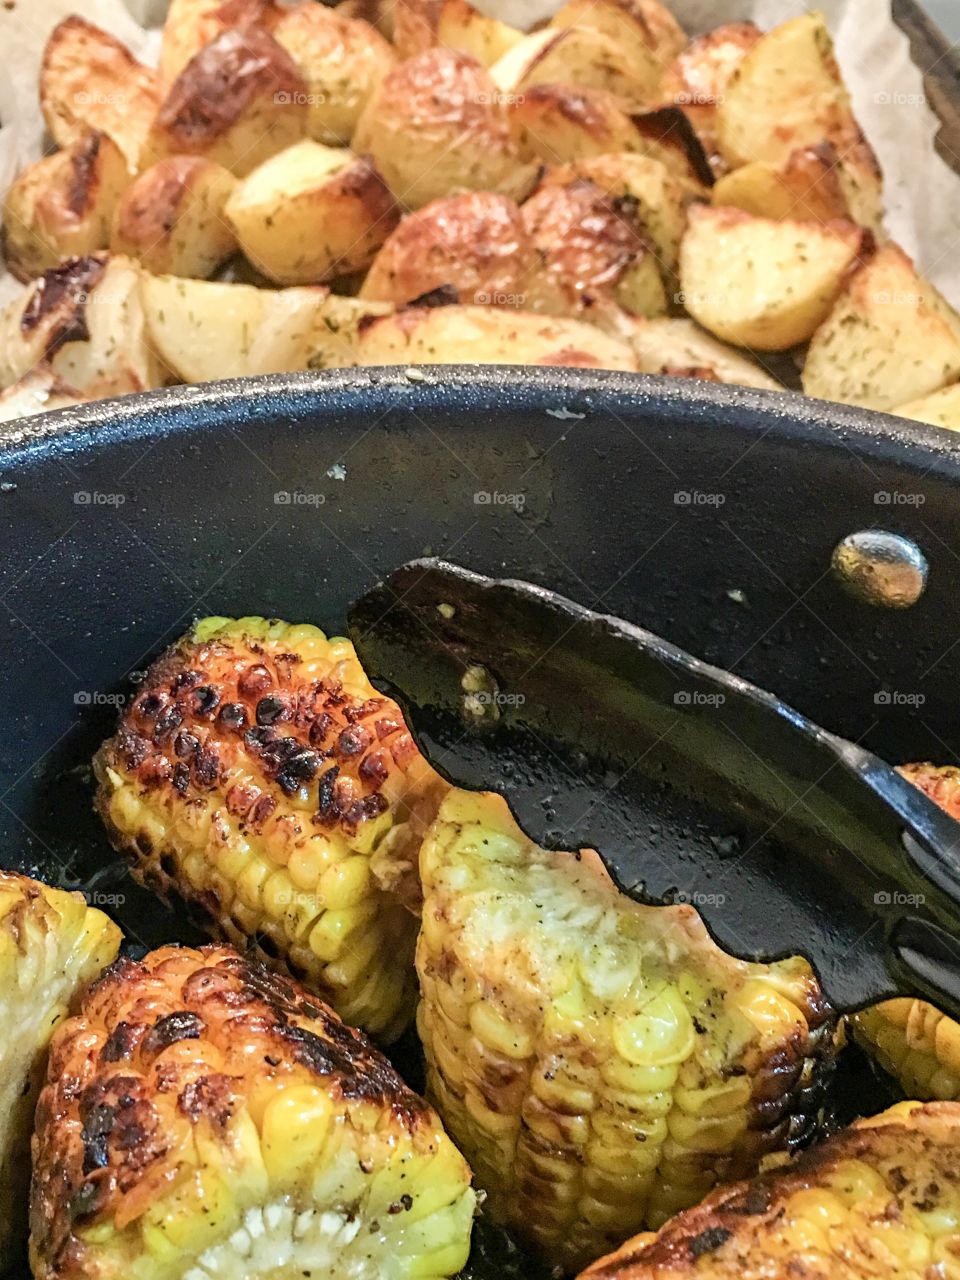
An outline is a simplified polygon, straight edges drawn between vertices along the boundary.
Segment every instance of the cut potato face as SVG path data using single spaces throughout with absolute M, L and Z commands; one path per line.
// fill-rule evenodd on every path
M 228 29 L 198 52 L 175 80 L 159 110 L 143 151 L 150 162 L 173 155 L 202 155 L 242 177 L 266 159 L 306 136 L 309 107 L 307 86 L 286 50 L 261 29 L 252 26 Z
M 395 11 L 394 45 L 401 58 L 409 58 L 437 45 L 472 56 L 488 69 L 525 37 L 523 32 L 476 9 L 466 0 L 405 0 Z
M 273 6 L 273 0 L 171 0 L 166 12 L 159 66 L 160 76 L 165 87 L 169 88 L 189 62 L 202 48 L 231 27 L 263 23 L 270 14 Z
M 960 378 L 960 319 L 931 284 L 920 276 L 910 258 L 897 246 L 891 243 L 882 246 L 850 279 L 831 312 L 810 343 L 803 375 L 803 389 L 807 395 L 868 408 L 892 411 L 915 400 L 925 398 Z
M 584 27 L 602 34 L 624 55 L 641 83 L 646 96 L 653 101 L 658 92 L 665 69 L 686 44 L 685 33 L 668 9 L 657 0 L 568 0 L 550 22 L 553 27 Z
M 630 345 L 642 373 L 688 377 L 765 390 L 783 390 L 782 385 L 758 364 L 730 346 L 721 342 L 687 318 L 659 317 L 648 319 L 620 314 L 605 316 L 605 328 L 614 336 Z
M 271 158 L 243 180 L 227 203 L 226 214 L 248 259 L 265 277 L 282 284 L 317 283 L 365 269 L 396 224 L 399 216 L 393 196 L 371 162 L 349 151 L 306 140 Z
M 692 206 L 680 260 L 682 302 L 693 318 L 717 337 L 740 346 L 770 351 L 784 350 L 808 340 L 829 313 L 865 246 L 863 230 L 850 223 L 836 222 L 823 226 L 813 223 L 759 219 L 735 209 Z
M 656 315 L 666 311 L 666 297 L 656 259 L 645 236 L 635 201 L 611 196 L 587 179 L 578 179 L 566 185 L 545 185 L 524 204 L 521 211 L 525 227 L 540 260 L 528 287 L 526 307 L 550 314 L 589 317 L 594 307 L 613 301 L 633 314 Z
M 415 210 L 432 200 L 464 190 L 488 190 L 519 198 L 531 189 L 536 175 L 535 166 L 523 162 L 508 127 L 506 113 L 497 89 L 486 70 L 471 57 L 436 47 L 400 64 L 384 78 L 363 112 L 354 139 L 354 151 L 370 155 L 399 202 Z
M 49 369 L 39 368 L 31 371 L 4 391 L 0 391 L 0 423 L 6 424 L 41 413 L 88 402 L 91 397 L 81 394 L 64 383 Z
M 850 99 L 835 58 L 832 41 L 821 13 L 813 12 L 787 22 L 766 34 L 748 51 L 729 78 L 716 117 L 717 137 L 722 156 L 732 168 L 755 161 L 780 164 L 793 152 L 845 135 L 855 126 Z
M 525 37 L 490 68 L 490 75 L 498 90 L 509 100 L 535 85 L 568 83 L 589 89 L 596 89 L 616 95 L 625 106 L 640 110 L 651 100 L 651 87 L 636 70 L 629 56 L 607 35 L 590 27 L 565 26 L 549 28 Z
M 359 363 L 365 365 L 476 363 L 526 364 L 636 370 L 636 363 L 629 347 L 588 324 L 568 319 L 559 319 L 511 309 L 457 305 L 442 307 L 409 308 L 399 313 L 367 322 L 362 328 L 358 348 Z
M 519 98 L 509 104 L 509 122 L 518 147 L 524 158 L 555 165 L 610 153 L 637 150 L 637 134 L 629 115 L 614 95 L 598 90 L 586 90 L 562 84 L 540 84 L 527 89 Z
M 437 289 L 451 287 L 463 303 L 524 307 L 528 282 L 538 266 L 536 253 L 517 204 L 507 197 L 485 192 L 471 192 L 435 201 L 405 218 L 384 244 L 362 286 L 359 296 L 403 305 Z
M 614 198 L 635 203 L 637 216 L 654 251 L 667 287 L 675 288 L 674 277 L 678 267 L 680 243 L 686 226 L 688 198 L 684 185 L 658 159 L 634 153 L 616 153 L 586 159 L 548 169 L 539 186 L 565 185 L 578 180 L 591 181 Z
M 954 430 L 960 430 L 960 384 L 956 384 L 922 398 L 900 406 L 892 411 L 899 416 L 918 422 Z
M 224 167 L 202 157 L 179 156 L 160 161 L 140 174 L 120 200 L 113 222 L 111 245 L 113 251 L 138 259 L 149 272 L 204 278 L 236 252 L 237 239 L 223 211 L 237 181 Z
M 130 180 L 126 159 L 112 139 L 102 132 L 78 136 L 62 150 L 44 158 L 23 170 L 8 190 L 3 209 L 6 260 L 11 271 L 22 281 L 31 279 L 68 258 L 87 256 L 108 246 L 113 212 Z
M 40 75 L 40 103 L 51 137 L 61 146 L 67 146 L 78 136 L 92 131 L 106 133 L 122 151 L 132 172 L 140 166 L 142 148 L 161 99 L 158 74 L 139 63 L 120 41 L 77 15 L 66 18 L 54 29 L 45 48 Z
M 343 146 L 349 145 L 361 114 L 375 88 L 396 63 L 396 55 L 387 41 L 368 23 L 343 17 L 313 0 L 309 0 L 283 13 L 270 29 L 273 37 L 289 54 L 307 85 L 309 111 L 307 125 L 310 137 L 319 142 Z
M 728 82 L 747 52 L 761 39 L 762 31 L 751 22 L 726 24 L 696 38 L 680 52 L 665 72 L 660 88 L 662 102 L 683 109 L 709 154 L 717 150 L 715 119 L 718 106 L 725 93 Z
M 94 398 L 145 390 L 163 385 L 163 373 L 146 339 L 139 297 L 139 267 L 130 259 L 100 255 L 72 260 L 46 272 L 0 312 L 0 385 L 8 387 L 36 368 L 46 368 L 75 392 Z

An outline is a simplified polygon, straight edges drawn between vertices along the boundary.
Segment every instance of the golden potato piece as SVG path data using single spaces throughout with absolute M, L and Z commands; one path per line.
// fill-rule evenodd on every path
M 615 95 L 598 90 L 588 90 L 563 84 L 539 84 L 525 90 L 522 96 L 509 104 L 509 122 L 518 147 L 525 159 L 536 160 L 555 165 L 610 153 L 638 150 L 638 135 L 629 115 Z
M 783 390 L 783 386 L 757 363 L 700 328 L 694 321 L 686 318 L 663 317 L 647 318 L 625 316 L 621 314 L 606 318 L 605 329 L 618 339 L 629 344 L 635 355 L 640 370 L 645 373 L 688 377 L 765 390 Z
M 370 321 L 361 327 L 358 354 L 360 365 L 429 364 L 463 363 L 566 366 L 590 368 L 636 370 L 636 363 L 628 347 L 589 324 L 505 308 L 463 305 L 435 307 L 412 307 L 393 315 Z
M 524 38 L 523 32 L 476 9 L 466 0 L 404 0 L 395 9 L 394 45 L 401 58 L 408 58 L 438 45 L 469 55 L 488 68 Z
M 908 255 L 893 242 L 885 244 L 851 277 L 828 317 L 812 338 L 804 369 L 803 390 L 810 396 L 881 410 L 890 410 L 928 396 L 960 378 L 960 319 L 934 287 L 920 276 Z
M 434 201 L 404 219 L 383 245 L 360 290 L 360 298 L 382 300 L 402 305 L 444 286 L 452 287 L 461 301 L 476 304 L 523 306 L 527 284 L 536 267 L 536 254 L 517 205 L 510 198 L 488 192 L 470 192 Z
M 144 276 L 140 292 L 152 342 L 165 364 L 183 382 L 196 383 L 232 377 L 304 370 L 310 367 L 339 367 L 356 364 L 357 329 L 362 316 L 384 311 L 375 303 L 360 303 L 354 299 L 333 297 L 324 286 L 269 290 L 248 285 L 183 279 L 176 276 Z
M 650 97 L 656 95 L 666 67 L 687 43 L 685 33 L 669 10 L 657 0 L 568 0 L 550 22 L 553 27 L 586 27 L 606 36 L 627 59 Z
M 171 0 L 166 12 L 159 66 L 160 75 L 165 87 L 169 87 L 195 55 L 207 44 L 232 27 L 262 24 L 270 15 L 273 8 L 273 0 Z
M 80 393 L 65 384 L 51 370 L 42 367 L 30 371 L 18 381 L 0 393 L 0 423 L 10 423 L 45 412 L 89 402 L 92 397 Z
M 284 12 L 271 28 L 273 38 L 286 49 L 307 85 L 309 110 L 308 131 L 313 140 L 332 145 L 349 145 L 362 111 L 377 85 L 396 63 L 396 56 L 387 41 L 368 23 L 343 17 L 313 0 L 308 1 Z
M 385 77 L 365 107 L 354 137 L 354 151 L 370 155 L 397 199 L 410 209 L 418 209 L 432 200 L 464 190 L 489 190 L 520 197 L 530 189 L 535 178 L 535 166 L 523 163 L 511 135 L 497 89 L 486 70 L 474 58 L 449 50 L 435 47 L 398 65 Z
M 162 104 L 145 145 L 145 158 L 151 162 L 172 155 L 202 155 L 242 177 L 262 162 L 305 136 L 309 111 L 307 86 L 286 50 L 267 33 L 254 26 L 226 30 L 194 56 L 174 82 Z
M 242 181 L 226 204 L 226 215 L 248 260 L 265 276 L 281 284 L 318 283 L 366 268 L 400 216 L 392 195 L 371 161 L 342 148 L 333 148 L 305 139 L 263 163 Z
M 526 306 L 548 314 L 589 317 L 594 308 L 613 301 L 635 315 L 658 315 L 666 311 L 666 298 L 657 260 L 645 235 L 635 202 L 626 197 L 613 197 L 587 179 L 577 179 L 567 185 L 549 184 L 537 191 L 521 208 L 522 220 L 540 261 L 529 285 Z
M 39 85 L 41 108 L 50 134 L 59 145 L 66 146 L 80 134 L 95 131 L 107 134 L 123 153 L 131 170 L 139 168 L 141 150 L 161 100 L 157 73 L 140 64 L 120 41 L 81 17 L 73 14 L 54 27 L 44 51 Z
M 960 384 L 956 384 L 922 398 L 900 406 L 892 411 L 899 416 L 918 422 L 954 430 L 960 430 Z
M 6 194 L 3 211 L 5 254 L 9 269 L 21 280 L 29 280 L 66 259 L 85 256 L 108 246 L 111 221 L 117 203 L 131 178 L 124 155 L 107 134 L 94 132 L 75 137 L 65 148 L 30 165 L 16 179 Z
M 615 94 L 627 108 L 641 109 L 652 100 L 650 85 L 636 70 L 629 56 L 608 36 L 590 27 L 565 26 L 548 28 L 525 37 L 490 68 L 490 75 L 498 90 L 510 101 L 534 85 L 564 83 Z
M 343 17 L 368 21 L 387 41 L 394 42 L 396 38 L 398 0 L 341 0 L 334 7 L 335 12 Z
M 659 160 L 637 153 L 624 152 L 588 158 L 548 169 L 541 179 L 540 186 L 557 184 L 564 185 L 584 179 L 594 183 L 614 198 L 634 203 L 645 233 L 656 252 L 661 273 L 669 287 L 675 287 L 673 279 L 678 268 L 680 244 L 686 225 L 688 196 L 683 184 Z
M 221 165 L 200 156 L 178 156 L 159 161 L 139 175 L 120 200 L 112 225 L 111 250 L 137 258 L 149 272 L 206 278 L 237 250 L 237 238 L 224 214 L 224 206 L 238 181 Z
M 0 312 L 0 386 L 10 386 L 36 367 L 44 367 L 76 392 L 98 398 L 162 386 L 163 373 L 146 338 L 139 292 L 140 273 L 138 264 L 126 258 L 101 254 L 71 260 L 47 271 Z
M 850 98 L 834 56 L 833 44 L 822 14 L 814 11 L 780 25 L 753 44 L 729 78 L 715 117 L 720 153 L 733 168 L 756 160 L 776 164 L 785 160 L 793 152 L 845 134 L 855 125 Z
M 815 223 L 757 218 L 736 209 L 697 205 L 690 208 L 688 228 L 682 245 L 680 263 L 682 302 L 694 319 L 719 338 L 741 346 L 770 351 L 785 350 L 809 339 L 828 314 L 865 246 L 864 231 L 850 222 L 835 222 L 822 226 Z
M 751 21 L 723 25 L 696 38 L 679 53 L 664 74 L 660 88 L 663 103 L 683 109 L 709 154 L 717 150 L 715 121 L 718 104 L 724 95 L 728 81 L 746 54 L 761 37 L 761 30 Z

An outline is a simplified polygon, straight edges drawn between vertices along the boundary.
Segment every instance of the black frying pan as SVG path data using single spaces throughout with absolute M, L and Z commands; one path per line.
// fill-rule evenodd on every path
M 441 369 L 330 372 L 170 391 L 49 415 L 10 433 L 0 453 L 0 625 L 5 627 L 0 676 L 0 863 L 63 884 L 92 886 L 134 940 L 148 946 L 188 935 L 179 919 L 125 879 L 91 813 L 87 761 L 110 728 L 130 677 L 198 615 L 261 612 L 343 629 L 349 603 L 402 562 L 432 552 L 496 577 L 517 576 L 550 586 L 585 605 L 624 617 L 776 693 L 812 719 L 890 759 L 960 759 L 956 669 L 960 648 L 960 438 L 897 420 L 803 400 L 704 384 L 583 371 Z M 869 606 L 843 590 L 830 568 L 832 550 L 847 535 L 875 527 L 910 537 L 930 563 L 927 590 L 911 609 Z M 506 1275 L 509 1263 L 494 1249 L 484 1275 Z

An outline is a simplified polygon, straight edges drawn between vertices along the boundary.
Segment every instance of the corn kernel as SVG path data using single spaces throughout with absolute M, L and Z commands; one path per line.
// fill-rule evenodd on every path
M 695 1033 L 690 1015 L 678 994 L 666 987 L 644 1005 L 643 1011 L 614 1025 L 613 1039 L 616 1049 L 627 1062 L 639 1066 L 651 1066 L 679 1063 L 689 1056 L 695 1046 Z

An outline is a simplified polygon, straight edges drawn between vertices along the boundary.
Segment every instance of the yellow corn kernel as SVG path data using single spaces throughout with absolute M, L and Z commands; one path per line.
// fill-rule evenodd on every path
M 470 1028 L 480 1041 L 507 1057 L 515 1059 L 526 1059 L 533 1053 L 534 1043 L 533 1037 L 515 1024 L 511 1025 L 505 1018 L 494 1010 L 489 1003 L 481 1001 L 473 1005 L 470 1011 Z
M 844 1203 L 851 1206 L 871 1198 L 881 1198 L 889 1195 L 886 1183 L 878 1172 L 863 1161 L 855 1160 L 846 1160 L 837 1165 L 827 1176 L 827 1184 Z
M 327 1140 L 333 1112 L 330 1098 L 318 1089 L 307 1086 L 297 1086 L 284 1090 L 267 1105 L 262 1122 L 262 1150 L 264 1163 L 271 1178 L 286 1190 L 305 1186 L 319 1162 Z
M 678 993 L 665 987 L 659 994 L 645 1004 L 642 1012 L 617 1024 L 614 1030 L 613 1041 L 617 1050 L 630 1065 L 649 1067 L 682 1062 L 692 1052 L 695 1041 L 695 1033 L 692 1020 Z

